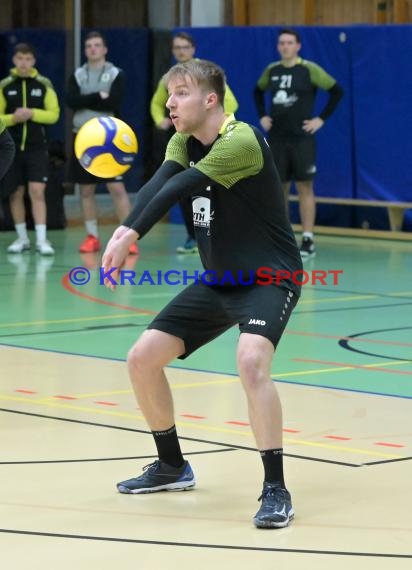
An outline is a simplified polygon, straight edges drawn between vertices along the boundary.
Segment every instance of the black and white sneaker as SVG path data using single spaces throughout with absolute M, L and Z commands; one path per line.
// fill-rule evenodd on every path
M 279 483 L 272 483 L 264 482 L 263 490 L 261 495 L 258 500 L 262 502 L 261 507 L 254 517 L 254 523 L 257 528 L 279 528 L 286 527 L 294 516 L 294 512 L 292 506 L 290 493 L 285 489 L 281 487 Z
M 303 237 L 300 249 L 300 254 L 302 259 L 305 259 L 316 256 L 316 252 L 314 242 L 311 238 L 307 237 Z
M 148 465 L 143 468 L 143 474 L 137 477 L 118 483 L 117 488 L 120 493 L 133 494 L 140 494 L 157 492 L 162 491 L 180 491 L 189 490 L 194 487 L 196 483 L 194 475 L 189 463 L 186 460 L 181 467 L 177 468 L 171 466 L 157 459 L 154 463 Z

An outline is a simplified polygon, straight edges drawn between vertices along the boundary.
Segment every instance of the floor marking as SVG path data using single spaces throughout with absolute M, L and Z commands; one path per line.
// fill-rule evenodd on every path
M 348 441 L 354 438 L 339 436 L 330 435 L 326 435 L 322 437 L 326 438 L 336 440 Z
M 22 322 L 0 323 L 0 328 L 20 327 L 54 324 L 73 323 L 87 321 L 106 320 L 111 319 L 115 319 L 126 318 L 130 319 L 130 315 L 124 312 L 123 314 L 100 316 L 81 317 L 64 319 L 49 320 L 33 321 Z M 135 315 L 141 317 L 146 315 L 140 314 Z
M 339 367 L 344 367 L 344 369 L 363 369 L 375 371 L 383 372 L 391 374 L 408 375 L 412 375 L 412 371 L 388 370 L 385 369 L 384 366 L 389 366 L 398 364 L 402 363 L 406 363 L 410 364 L 410 361 L 398 361 L 386 363 L 371 364 L 359 365 L 353 364 L 319 360 L 317 359 L 310 359 L 294 358 L 293 361 L 300 362 L 316 363 L 318 364 L 333 365 Z
M 355 337 L 317 333 L 298 331 L 293 331 L 289 329 L 284 332 L 287 334 L 302 336 L 307 336 L 319 338 L 342 340 L 354 343 L 358 342 L 362 343 L 380 344 L 407 347 L 412 347 L 412 343 L 403 343 L 395 341 L 388 341 L 376 339 L 370 339 L 362 337 Z
M 67 400 L 77 400 L 77 398 L 73 396 L 57 395 L 53 396 L 51 398 Z
M 199 419 L 197 420 L 203 419 L 207 419 L 206 416 L 202 416 L 190 414 L 186 414 L 186 413 L 184 414 L 180 414 L 181 417 L 185 417 L 191 419 Z
M 361 300 L 368 299 L 375 299 L 379 297 L 378 295 L 359 295 L 355 296 L 349 296 L 332 298 L 312 299 L 303 299 L 299 301 L 299 307 L 303 304 L 310 304 L 330 302 L 345 301 Z
M 28 398 L 13 396 L 9 396 L 0 394 L 0 400 L 6 400 L 24 403 L 36 404 L 53 408 L 58 408 L 95 414 L 99 414 L 132 419 L 146 421 L 142 415 L 96 408 L 86 407 L 67 404 L 55 401 L 53 402 L 38 402 Z M 378 457 L 393 458 L 403 458 L 405 455 L 392 454 L 355 448 L 337 446 L 330 444 L 326 444 L 323 442 L 312 442 L 304 440 L 285 438 L 285 443 L 334 450 L 341 452 L 343 451 L 355 454 Z M 238 436 L 249 437 L 253 437 L 252 431 L 242 431 L 209 425 L 188 423 L 189 422 L 176 421 L 176 425 L 180 427 L 186 427 L 192 429 L 199 429 L 205 431 L 234 434 Z
M 153 315 L 158 313 L 156 312 L 138 308 L 111 302 L 100 298 L 88 295 L 82 292 L 77 290 L 71 285 L 69 277 L 69 273 L 63 276 L 61 283 L 64 289 L 65 289 L 70 293 L 78 296 L 86 300 L 91 301 L 95 303 L 104 305 L 123 309 L 137 313 L 148 315 Z
M 406 446 L 402 444 L 398 444 L 386 442 L 376 442 L 375 445 L 390 447 L 399 448 L 405 447 Z

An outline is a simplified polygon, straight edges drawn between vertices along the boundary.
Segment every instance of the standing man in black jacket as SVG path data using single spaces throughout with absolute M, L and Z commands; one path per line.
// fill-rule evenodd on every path
M 0 118 L 8 129 L 15 143 L 16 155 L 11 167 L 4 178 L 3 183 L 6 193 L 10 195 L 10 207 L 18 238 L 8 248 L 8 253 L 21 253 L 30 248 L 25 219 L 24 194 L 27 183 L 31 202 L 36 234 L 36 250 L 43 255 L 54 255 L 54 249 L 46 238 L 46 211 L 45 190 L 48 177 L 49 159 L 45 126 L 57 122 L 60 112 L 57 96 L 49 79 L 41 75 L 34 67 L 36 61 L 34 48 L 26 43 L 19 43 L 14 47 L 13 63 L 15 67 L 10 71 L 10 75 L 0 82 Z
M 106 40 L 100 32 L 94 31 L 87 35 L 85 41 L 85 54 L 88 61 L 82 66 L 77 68 L 69 80 L 67 95 L 67 105 L 74 111 L 73 122 L 73 133 L 77 132 L 83 124 L 94 117 L 111 116 L 119 117 L 124 88 L 124 74 L 122 70 L 106 60 L 107 48 Z M 130 202 L 121 176 L 111 179 L 101 179 L 89 173 L 82 168 L 73 153 L 69 170 L 69 177 L 72 182 L 80 185 L 81 200 L 87 236 L 80 246 L 79 251 L 83 253 L 92 253 L 100 250 L 101 244 L 99 239 L 95 193 L 97 183 L 105 182 L 114 202 L 117 214 L 120 220 L 127 216 L 130 210 Z M 134 243 L 130 249 L 130 254 L 135 254 L 137 249 Z
M 326 120 L 334 112 L 344 92 L 335 79 L 317 64 L 303 59 L 298 55 L 301 48 L 300 37 L 296 31 L 289 29 L 282 29 L 279 33 L 277 45 L 281 60 L 269 64 L 264 70 L 255 88 L 255 101 L 262 128 L 267 132 L 267 136 L 282 183 L 287 205 L 287 199 L 292 179 L 299 195 L 299 204 L 303 235 L 300 251 L 302 259 L 315 256 L 315 246 L 313 236 L 316 207 L 313 186 L 313 180 L 316 173 L 316 151 L 314 134 L 323 126 Z M 328 91 L 329 100 L 319 116 L 312 117 L 316 93 L 318 88 Z M 270 91 L 271 103 L 269 113 L 265 107 L 264 90 Z

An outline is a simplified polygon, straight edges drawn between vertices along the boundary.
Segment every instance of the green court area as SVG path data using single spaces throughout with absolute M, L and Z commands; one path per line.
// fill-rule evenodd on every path
M 317 240 L 317 257 L 304 263 L 304 271 L 343 271 L 335 276 L 329 273 L 325 283 L 305 284 L 302 296 L 291 318 L 274 360 L 273 377 L 279 381 L 412 398 L 412 257 L 410 243 L 384 240 L 320 236 Z M 54 258 L 41 257 L 33 252 L 14 255 L 6 254 L 6 247 L 13 238 L 11 233 L 0 233 L 2 268 L 0 279 L 0 344 L 121 360 L 125 360 L 128 349 L 139 336 L 151 319 L 185 285 L 151 284 L 147 281 L 140 285 L 125 284 L 113 292 L 100 285 L 100 255 L 79 254 L 77 248 L 84 235 L 80 228 L 50 232 L 50 238 L 55 246 L 56 254 Z M 131 257 L 127 269 L 135 272 L 137 283 L 145 271 L 156 277 L 160 272 L 173 271 L 190 275 L 202 270 L 198 255 L 177 255 L 174 250 L 185 238 L 182 226 L 159 223 L 142 242 L 139 262 Z M 236 375 L 236 345 L 238 330 L 234 328 L 185 360 L 173 362 L 174 367 Z M 79 276 L 90 274 L 90 281 L 82 286 L 70 283 L 69 274 L 74 268 L 83 268 Z M 103 227 L 102 232 L 103 241 L 109 239 L 113 228 Z

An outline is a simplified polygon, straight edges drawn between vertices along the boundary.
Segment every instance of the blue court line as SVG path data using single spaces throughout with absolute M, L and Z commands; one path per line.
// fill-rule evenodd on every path
M 368 391 L 350 388 L 345 388 L 330 386 L 322 384 L 316 384 L 286 380 L 275 379 L 276 382 L 300 386 L 306 386 L 318 388 L 363 394 L 404 399 L 412 399 L 412 396 L 403 396 L 398 394 L 394 394 Z M 126 362 L 126 359 L 85 354 L 55 350 L 34 347 L 17 345 L 5 343 L 0 343 L 0 346 L 24 349 L 52 353 L 91 358 L 113 361 L 120 362 Z M 219 371 L 191 368 L 185 368 L 177 366 L 169 365 L 165 368 L 170 368 L 178 370 L 185 370 L 194 372 L 198 372 L 236 377 L 238 376 L 238 374 Z

